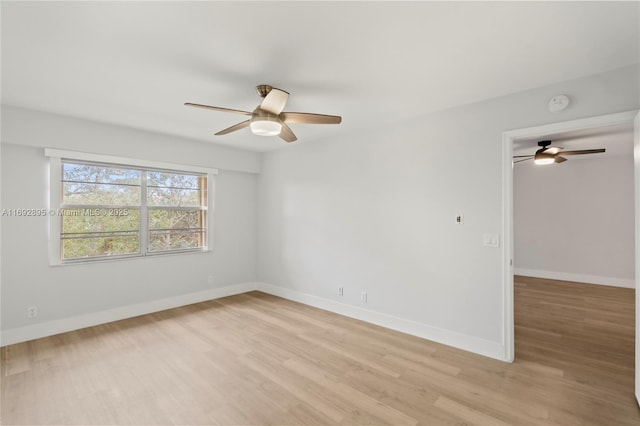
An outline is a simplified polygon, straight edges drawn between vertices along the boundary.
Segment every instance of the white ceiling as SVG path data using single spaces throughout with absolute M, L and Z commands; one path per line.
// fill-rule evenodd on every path
M 291 92 L 286 110 L 343 115 L 342 125 L 292 125 L 300 144 L 367 127 L 391 126 L 398 121 L 429 112 L 626 66 L 639 61 L 638 2 L 406 2 L 10 2 L 2 1 L 2 103 L 149 130 L 256 151 L 264 151 L 288 146 L 278 138 L 253 136 L 248 129 L 218 138 L 213 133 L 245 119 L 237 115 L 185 107 L 184 101 L 252 111 L 260 101 L 253 87 L 264 82 Z

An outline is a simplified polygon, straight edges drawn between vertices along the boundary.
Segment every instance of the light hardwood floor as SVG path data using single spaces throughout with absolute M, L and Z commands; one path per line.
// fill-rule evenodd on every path
M 640 425 L 640 413 L 633 395 L 633 347 L 634 290 L 516 277 L 516 362 L 508 364 L 257 292 L 207 302 L 9 346 L 2 349 L 1 424 L 370 424 L 589 425 Z

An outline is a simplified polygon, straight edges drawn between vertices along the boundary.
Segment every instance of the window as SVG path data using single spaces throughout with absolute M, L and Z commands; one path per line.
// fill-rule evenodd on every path
M 142 171 L 109 165 L 69 162 L 65 160 L 61 163 L 62 171 L 61 187 L 62 199 L 61 207 L 58 211 L 61 223 L 61 260 L 119 255 L 141 254 L 142 204 Z
M 169 253 L 207 250 L 209 235 L 209 187 L 210 177 L 216 170 L 196 170 L 186 165 L 181 171 L 174 165 L 147 162 L 143 165 L 133 165 L 133 160 L 119 159 L 122 163 L 95 161 L 91 159 L 105 159 L 104 156 L 89 154 L 68 158 L 62 156 L 68 152 L 46 150 L 51 158 L 51 228 L 58 238 L 53 238 L 57 244 L 52 243 L 52 263 L 65 263 Z M 107 157 L 111 160 L 119 160 L 113 157 Z
M 191 175 L 157 171 L 146 171 L 146 177 L 149 241 L 148 247 L 150 251 L 163 251 L 190 248 L 196 248 L 206 246 L 206 236 L 207 180 L 206 176 Z

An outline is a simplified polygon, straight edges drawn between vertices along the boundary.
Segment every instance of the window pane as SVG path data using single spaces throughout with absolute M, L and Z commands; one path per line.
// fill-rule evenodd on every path
M 140 205 L 140 197 L 141 171 L 133 169 L 98 165 L 66 163 L 62 164 L 63 198 L 63 204 L 108 205 Z
M 147 185 L 152 186 L 178 188 L 182 188 L 199 189 L 198 178 L 201 176 L 180 174 L 171 172 L 147 171 Z
M 195 207 L 200 206 L 201 191 L 196 189 L 171 188 L 151 187 L 147 187 L 147 203 L 151 206 L 156 206 Z
M 68 163 L 66 161 L 63 165 L 63 174 L 62 181 L 85 182 L 100 183 L 140 185 L 141 179 L 141 171 L 139 170 L 106 166 L 96 165 Z
M 149 228 L 150 232 L 149 245 L 149 251 L 155 251 L 203 247 L 206 246 L 206 232 L 203 224 L 205 212 L 201 210 L 173 209 L 149 209 Z
M 167 172 L 151 171 L 147 171 L 147 203 L 151 206 L 190 206 L 194 207 L 199 206 L 206 206 L 206 189 L 207 185 L 206 176 L 189 175 Z
M 65 182 L 63 185 L 63 204 L 94 205 L 136 206 L 140 204 L 140 186 L 127 186 L 110 184 L 78 183 Z
M 193 231 L 151 231 L 149 242 L 149 252 L 182 249 L 197 248 L 205 246 L 204 241 L 206 241 L 206 234 L 204 231 L 197 230 Z
M 116 233 L 125 231 L 138 233 L 139 227 L 139 210 L 130 208 L 124 209 L 75 209 L 65 208 L 62 220 L 62 231 L 63 237 L 68 237 L 72 234 Z
M 168 209 L 153 209 L 149 209 L 149 230 L 156 230 L 185 229 L 194 228 L 201 228 L 203 224 L 201 220 L 204 211 L 196 210 Z
M 121 255 L 126 254 L 135 254 L 140 252 L 139 237 L 135 236 L 115 237 L 105 237 L 66 239 L 62 239 L 62 258 L 66 260 L 97 256 Z
M 95 256 L 103 256 L 136 253 L 140 253 L 139 234 L 139 211 L 135 209 L 65 209 L 62 219 L 62 259 L 70 259 Z

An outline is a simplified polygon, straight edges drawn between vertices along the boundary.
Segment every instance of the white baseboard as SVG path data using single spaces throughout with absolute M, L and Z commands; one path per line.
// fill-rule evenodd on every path
M 56 320 L 5 330 L 0 334 L 0 346 L 4 346 L 75 330 L 106 323 L 178 307 L 256 290 L 258 284 L 249 282 L 175 296 L 163 299 L 140 303 L 73 317 Z
M 257 290 L 276 296 L 360 320 L 443 344 L 503 361 L 503 346 L 499 343 L 436 327 L 406 319 L 345 304 L 332 300 L 265 283 L 257 283 Z
M 577 282 L 591 284 L 595 284 L 608 286 L 630 288 L 635 288 L 635 280 L 631 279 L 597 276 L 582 274 L 577 274 L 561 272 L 538 270 L 518 268 L 514 268 L 514 274 L 524 276 L 557 280 Z
M 0 336 L 0 346 L 4 346 L 115 321 L 200 302 L 257 290 L 273 295 L 388 328 L 503 361 L 503 346 L 498 343 L 402 318 L 345 304 L 332 300 L 261 282 L 249 282 L 131 305 L 73 317 L 67 318 L 6 330 Z

